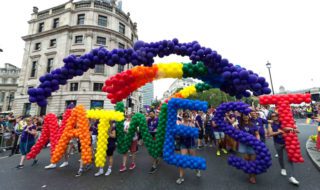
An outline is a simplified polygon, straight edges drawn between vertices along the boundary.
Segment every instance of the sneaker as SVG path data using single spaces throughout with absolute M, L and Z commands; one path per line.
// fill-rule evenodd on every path
M 201 173 L 200 170 L 196 170 L 196 175 L 197 177 L 201 177 Z
M 25 166 L 23 165 L 19 165 L 15 167 L 18 169 L 21 169 Z
M 275 154 L 275 158 L 278 158 L 278 154 Z
M 228 154 L 228 151 L 226 149 L 222 148 L 222 150 L 224 154 Z
M 149 172 L 149 174 L 152 174 L 156 172 L 157 171 L 157 167 L 152 167 Z
M 289 182 L 295 185 L 299 185 L 299 181 L 297 181 L 294 177 L 290 177 L 289 180 Z
M 38 162 L 39 161 L 35 159 L 32 164 L 31 166 L 33 166 L 37 164 Z
M 133 170 L 136 166 L 135 163 L 131 163 L 130 168 L 129 166 L 129 170 Z
M 221 154 L 219 150 L 218 150 L 216 154 L 218 156 L 222 155 Z
M 111 168 L 108 168 L 107 173 L 106 171 L 105 176 L 109 176 L 111 174 L 112 170 Z
M 181 184 L 184 182 L 184 178 L 180 177 L 179 177 L 176 182 L 176 183 L 180 185 Z
M 283 176 L 287 176 L 287 173 L 285 169 L 281 169 L 281 175 Z
M 45 166 L 45 169 L 52 169 L 56 168 L 56 164 L 51 164 L 47 166 Z
M 104 173 L 103 169 L 99 169 L 99 171 L 93 175 L 95 176 L 96 177 L 97 177 L 103 174 Z
M 83 170 L 80 169 L 76 174 L 75 177 L 80 177 L 82 175 L 83 171 Z
M 119 171 L 122 172 L 124 172 L 128 169 L 123 165 L 122 165 Z
M 63 162 L 60 166 L 60 168 L 62 168 L 68 166 L 68 162 Z

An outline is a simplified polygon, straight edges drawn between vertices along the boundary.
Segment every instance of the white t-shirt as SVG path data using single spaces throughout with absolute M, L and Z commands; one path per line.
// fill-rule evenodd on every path
M 130 121 L 127 121 L 127 119 L 124 123 L 124 130 L 126 134 L 130 126 Z M 138 140 L 138 136 L 136 132 L 135 133 L 133 139 L 133 141 Z

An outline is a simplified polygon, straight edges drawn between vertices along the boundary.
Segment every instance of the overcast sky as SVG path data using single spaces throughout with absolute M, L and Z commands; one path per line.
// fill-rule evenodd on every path
M 320 86 L 320 13 L 319 8 L 320 2 L 316 0 L 201 0 L 123 0 L 123 8 L 125 12 L 130 12 L 132 20 L 138 23 L 138 33 L 140 40 L 148 42 L 169 39 L 176 37 L 182 42 L 199 41 L 201 45 L 212 48 L 233 63 L 252 70 L 265 77 L 269 80 L 266 64 L 269 59 L 272 65 L 272 74 L 276 92 L 282 84 L 286 89 L 291 90 Z M 24 43 L 21 37 L 27 34 L 28 26 L 27 21 L 30 20 L 33 6 L 38 6 L 42 10 L 61 4 L 68 0 L 25 0 L 23 1 L 3 1 L 0 10 L 1 31 L 0 40 L 0 47 L 4 52 L 0 53 L 0 64 L 8 62 L 21 67 Z M 155 95 L 161 97 L 163 93 L 169 86 L 169 81 L 163 80 L 156 83 Z M 157 59 L 157 62 L 182 61 L 187 61 L 188 59 L 173 56 L 163 59 Z

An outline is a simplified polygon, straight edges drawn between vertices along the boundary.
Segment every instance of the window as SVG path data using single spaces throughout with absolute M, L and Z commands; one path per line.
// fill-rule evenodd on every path
M 104 64 L 97 64 L 99 65 L 95 65 L 95 73 L 104 74 Z
M 53 28 L 57 28 L 59 25 L 59 18 L 55 18 L 54 20 L 53 18 Z
M 122 65 L 118 65 L 118 73 L 122 73 L 120 72 L 124 71 L 124 66 Z
M 121 34 L 125 34 L 125 25 L 123 23 L 119 23 L 119 31 Z
M 76 100 L 67 100 L 65 103 L 65 107 L 67 110 L 68 106 L 76 106 L 77 102 Z
M 135 40 L 134 39 L 134 36 L 132 32 L 131 34 L 131 41 Z
M 103 26 L 106 27 L 107 25 L 107 17 L 105 16 L 99 15 L 98 18 L 98 24 L 99 26 Z
M 47 73 L 50 73 L 53 66 L 53 61 L 54 59 L 53 58 L 49 58 L 47 62 L 47 67 L 46 71 L 47 69 Z
M 44 22 L 40 23 L 39 23 L 38 27 L 38 31 L 39 33 L 43 31 L 44 29 Z
M 41 43 L 39 42 L 40 43 L 36 43 L 34 47 L 34 51 L 35 50 L 38 51 L 36 50 L 41 50 Z
M 90 109 L 103 109 L 104 105 L 103 107 L 104 101 L 102 100 L 91 100 Z
M 77 21 L 77 25 L 84 25 L 85 15 L 86 14 L 79 14 L 78 17 Z
M 124 49 L 125 47 L 125 45 L 121 43 L 118 43 L 118 48 L 120 49 Z
M 5 94 L 5 92 L 0 92 L 0 102 L 4 102 Z
M 36 71 L 37 61 L 33 61 L 31 66 L 31 70 L 30 77 L 35 77 L 36 75 Z
M 24 116 L 29 116 L 30 114 L 31 107 L 31 103 L 26 103 L 24 104 L 23 113 Z
M 75 44 L 78 44 L 83 43 L 83 36 L 81 35 L 77 36 L 75 36 Z
M 106 45 L 106 39 L 107 38 L 98 36 L 97 39 L 97 44 L 102 45 Z
M 56 39 L 51 39 L 50 42 L 50 47 L 55 47 L 56 45 Z
M 6 84 L 7 82 L 7 78 L 3 78 L 3 84 Z
M 103 83 L 94 83 L 93 87 L 93 91 L 102 91 Z
M 78 83 L 70 83 L 70 91 L 78 91 Z

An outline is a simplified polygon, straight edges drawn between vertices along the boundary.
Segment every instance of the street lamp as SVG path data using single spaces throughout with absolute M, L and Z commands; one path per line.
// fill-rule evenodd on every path
M 274 96 L 274 91 L 272 79 L 271 73 L 270 68 L 271 70 L 271 63 L 268 61 L 266 65 L 267 69 L 268 68 L 270 79 L 272 91 L 272 92 Z

